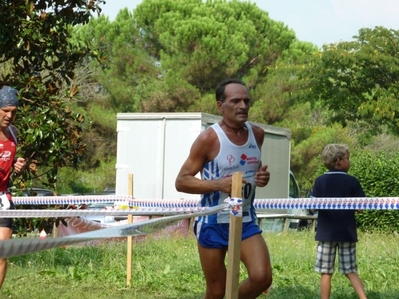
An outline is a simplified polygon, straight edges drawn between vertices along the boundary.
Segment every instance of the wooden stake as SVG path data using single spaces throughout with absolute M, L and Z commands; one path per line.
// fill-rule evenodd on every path
M 56 222 L 53 223 L 52 237 L 55 238 L 59 237 L 59 227 L 56 226 Z
M 237 299 L 238 297 L 239 278 L 240 260 L 241 245 L 242 231 L 242 215 L 239 216 L 230 214 L 229 238 L 228 249 L 228 263 L 227 267 L 226 288 L 226 299 Z M 242 198 L 242 179 L 243 175 L 242 172 L 237 172 L 233 174 L 232 181 L 232 188 L 231 197 L 236 198 Z
M 127 239 L 127 269 L 126 274 L 127 272 L 126 281 L 126 285 L 130 287 L 130 283 L 132 275 L 132 236 L 128 236 Z M 133 174 L 129 174 L 128 177 L 128 195 L 133 196 Z M 133 215 L 129 213 L 128 218 L 128 222 L 129 224 L 133 222 Z

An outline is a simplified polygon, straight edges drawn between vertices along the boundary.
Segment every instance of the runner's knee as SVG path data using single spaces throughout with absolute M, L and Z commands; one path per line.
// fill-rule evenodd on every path
M 266 290 L 267 289 L 271 286 L 272 282 L 272 274 L 267 271 L 263 271 L 255 273 L 254 273 L 248 277 L 250 278 L 251 284 L 256 285 L 262 286 L 262 289 Z

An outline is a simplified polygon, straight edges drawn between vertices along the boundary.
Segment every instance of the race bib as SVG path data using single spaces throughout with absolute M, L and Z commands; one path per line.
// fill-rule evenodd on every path
M 10 209 L 11 204 L 10 203 L 10 199 L 9 197 L 10 195 L 6 193 L 7 194 L 2 194 L 0 197 L 0 209 L 2 210 L 6 210 Z

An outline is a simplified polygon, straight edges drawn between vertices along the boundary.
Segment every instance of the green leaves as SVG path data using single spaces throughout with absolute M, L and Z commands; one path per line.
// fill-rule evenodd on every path
M 75 166 L 83 154 L 84 145 L 81 140 L 81 125 L 84 120 L 81 116 L 75 116 L 69 112 L 61 90 L 70 85 L 74 77 L 75 68 L 90 51 L 88 47 L 68 42 L 71 36 L 70 28 L 75 25 L 88 23 L 92 12 L 99 12 L 99 5 L 105 1 L 75 1 L 71 0 L 61 1 L 51 0 L 31 2 L 23 1 L 6 1 L 0 3 L 0 54 L 3 70 L 0 75 L 0 83 L 10 85 L 19 90 L 21 106 L 16 116 L 16 125 L 19 129 L 18 146 L 18 155 L 28 159 L 28 169 L 13 182 L 21 188 L 25 188 L 29 178 L 41 176 L 37 172 L 37 166 L 53 169 L 47 175 L 47 180 L 42 184 L 55 184 L 58 167 L 67 165 Z M 78 94 L 76 87 L 71 87 L 68 97 L 72 98 Z
M 398 124 L 399 106 L 397 102 L 399 86 L 399 59 L 397 55 L 397 45 L 399 41 L 399 31 L 386 29 L 382 27 L 376 27 L 372 29 L 364 28 L 360 30 L 356 41 L 329 45 L 324 46 L 320 58 L 315 57 L 311 77 L 313 88 L 310 94 L 313 98 L 321 98 L 328 107 L 336 112 L 332 120 L 347 125 L 349 120 L 364 120 L 374 127 L 375 133 L 381 132 L 378 128 L 384 125 L 395 134 L 399 133 Z
M 134 12 L 135 20 L 142 33 L 141 37 L 150 53 L 158 60 L 160 66 L 172 80 L 184 80 L 205 95 L 213 91 L 216 84 L 227 77 L 247 78 L 251 88 L 259 82 L 265 81 L 265 71 L 289 45 L 294 40 L 295 35 L 281 24 L 271 20 L 267 14 L 249 2 L 233 1 L 211 1 L 207 2 L 197 1 L 162 1 L 148 0 L 142 2 Z M 185 100 L 176 95 L 185 106 L 189 106 L 189 103 L 184 104 Z
M 367 151 L 360 151 L 351 155 L 351 166 L 350 173 L 358 178 L 368 198 L 369 197 L 397 197 L 399 194 L 399 180 L 397 176 L 399 172 L 399 155 L 396 153 L 389 154 L 385 152 L 375 153 Z M 382 231 L 386 232 L 399 231 L 399 225 L 397 221 L 399 214 L 399 210 L 370 210 L 357 215 L 358 225 L 360 229 L 370 231 Z

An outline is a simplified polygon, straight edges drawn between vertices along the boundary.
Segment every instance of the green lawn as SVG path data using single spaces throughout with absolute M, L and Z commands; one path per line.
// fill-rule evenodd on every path
M 203 299 L 204 282 L 197 255 L 195 238 L 174 237 L 158 239 L 148 238 L 146 242 L 135 243 L 133 247 L 133 273 L 130 287 L 126 287 L 126 242 L 107 242 L 97 246 L 59 248 L 11 258 L 7 277 L 0 294 L 0 298 L 28 299 L 77 298 L 112 298 L 119 299 L 126 298 L 177 299 Z M 292 232 L 277 234 L 264 234 L 270 249 L 273 267 L 273 290 L 270 295 L 259 297 L 269 299 L 304 299 L 319 298 L 319 275 L 313 271 L 316 244 L 313 232 Z M 359 233 L 358 258 L 359 274 L 364 283 L 369 299 L 399 299 L 399 237 L 392 235 Z M 353 299 L 357 298 L 346 277 L 337 272 L 333 278 L 332 299 Z M 241 278 L 245 278 L 245 269 L 241 266 Z

